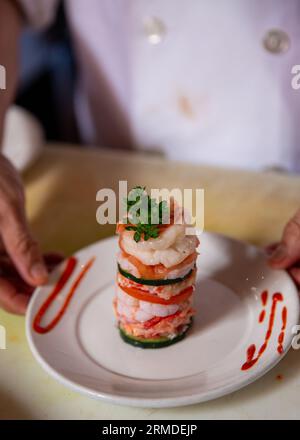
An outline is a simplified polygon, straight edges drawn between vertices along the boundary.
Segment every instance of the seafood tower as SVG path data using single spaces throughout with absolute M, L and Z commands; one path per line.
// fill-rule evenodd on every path
M 171 200 L 171 202 L 152 200 L 143 187 L 135 187 L 129 194 L 126 200 L 127 208 L 127 215 L 123 222 L 117 225 L 117 232 L 119 236 L 118 270 L 116 284 L 116 295 L 114 299 L 114 309 L 121 337 L 127 343 L 144 348 L 159 348 L 167 346 L 179 341 L 184 337 L 192 323 L 192 318 L 195 312 L 192 306 L 195 287 L 197 248 L 199 242 L 196 235 L 185 236 L 186 224 L 177 224 L 178 213 L 182 216 L 183 209 Z

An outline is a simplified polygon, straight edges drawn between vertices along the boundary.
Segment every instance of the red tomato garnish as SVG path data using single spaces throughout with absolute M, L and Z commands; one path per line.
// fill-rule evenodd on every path
M 154 303 L 160 304 L 164 305 L 177 304 L 181 303 L 185 301 L 190 297 L 194 290 L 192 286 L 188 287 L 178 294 L 179 295 L 174 296 L 167 300 L 159 297 L 155 295 L 150 294 L 143 291 L 134 287 L 127 287 L 119 285 L 119 287 L 129 295 L 139 300 Z
M 191 254 L 185 258 L 182 262 L 167 269 L 163 264 L 151 265 L 146 265 L 141 262 L 135 257 L 126 253 L 122 247 L 121 239 L 119 245 L 122 251 L 123 257 L 125 258 L 132 264 L 136 267 L 139 273 L 141 278 L 149 280 L 163 279 L 166 276 L 172 271 L 176 269 L 180 269 L 191 263 L 196 260 L 197 256 L 198 255 L 196 251 Z

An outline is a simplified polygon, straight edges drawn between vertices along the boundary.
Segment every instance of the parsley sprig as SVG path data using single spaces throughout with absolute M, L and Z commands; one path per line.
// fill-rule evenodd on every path
M 135 231 L 134 236 L 134 241 L 139 242 L 143 236 L 144 240 L 146 240 L 146 241 L 151 238 L 157 238 L 159 235 L 159 229 L 157 225 L 155 225 L 137 224 L 137 225 L 128 226 L 124 229 L 131 231 Z
M 142 238 L 146 241 L 152 238 L 157 238 L 159 235 L 159 225 L 167 223 L 169 216 L 169 209 L 166 201 L 160 201 L 158 204 L 155 199 L 150 197 L 147 193 L 145 187 L 138 186 L 132 189 L 126 199 L 125 199 L 127 215 L 127 223 L 129 220 L 130 224 L 124 228 L 130 231 L 135 231 L 134 236 L 134 240 L 138 243 Z

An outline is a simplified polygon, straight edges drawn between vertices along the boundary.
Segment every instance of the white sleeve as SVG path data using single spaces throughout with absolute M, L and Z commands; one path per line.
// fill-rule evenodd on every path
M 50 25 L 55 17 L 56 10 L 59 2 L 59 0 L 17 0 L 17 4 L 18 3 L 24 15 L 26 22 L 29 25 L 35 28 L 42 28 Z

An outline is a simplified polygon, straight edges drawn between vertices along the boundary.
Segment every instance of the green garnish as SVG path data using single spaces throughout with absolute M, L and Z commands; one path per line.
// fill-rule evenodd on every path
M 159 230 L 157 225 L 137 224 L 139 225 L 133 226 L 129 226 L 125 227 L 125 229 L 131 231 L 129 230 L 135 231 L 134 236 L 134 240 L 138 243 L 141 239 L 143 234 L 143 236 L 146 241 L 150 238 L 157 238 L 159 234 Z
M 159 235 L 159 225 L 168 223 L 169 217 L 169 209 L 166 201 L 161 201 L 158 203 L 154 198 L 150 198 L 145 189 L 145 187 L 137 186 L 130 191 L 128 197 L 125 199 L 127 215 L 126 222 L 132 223 L 124 229 L 131 231 L 135 231 L 134 236 L 134 241 L 139 242 L 142 238 L 146 241 L 151 238 L 157 238 Z
M 177 284 L 175 283 L 181 282 L 188 278 L 192 275 L 194 269 L 191 269 L 187 274 L 182 277 L 173 278 L 167 279 L 153 279 L 155 280 L 148 279 L 138 278 L 121 268 L 120 264 L 118 264 L 118 269 L 121 275 L 139 284 L 154 286 L 163 286 L 173 284 Z

